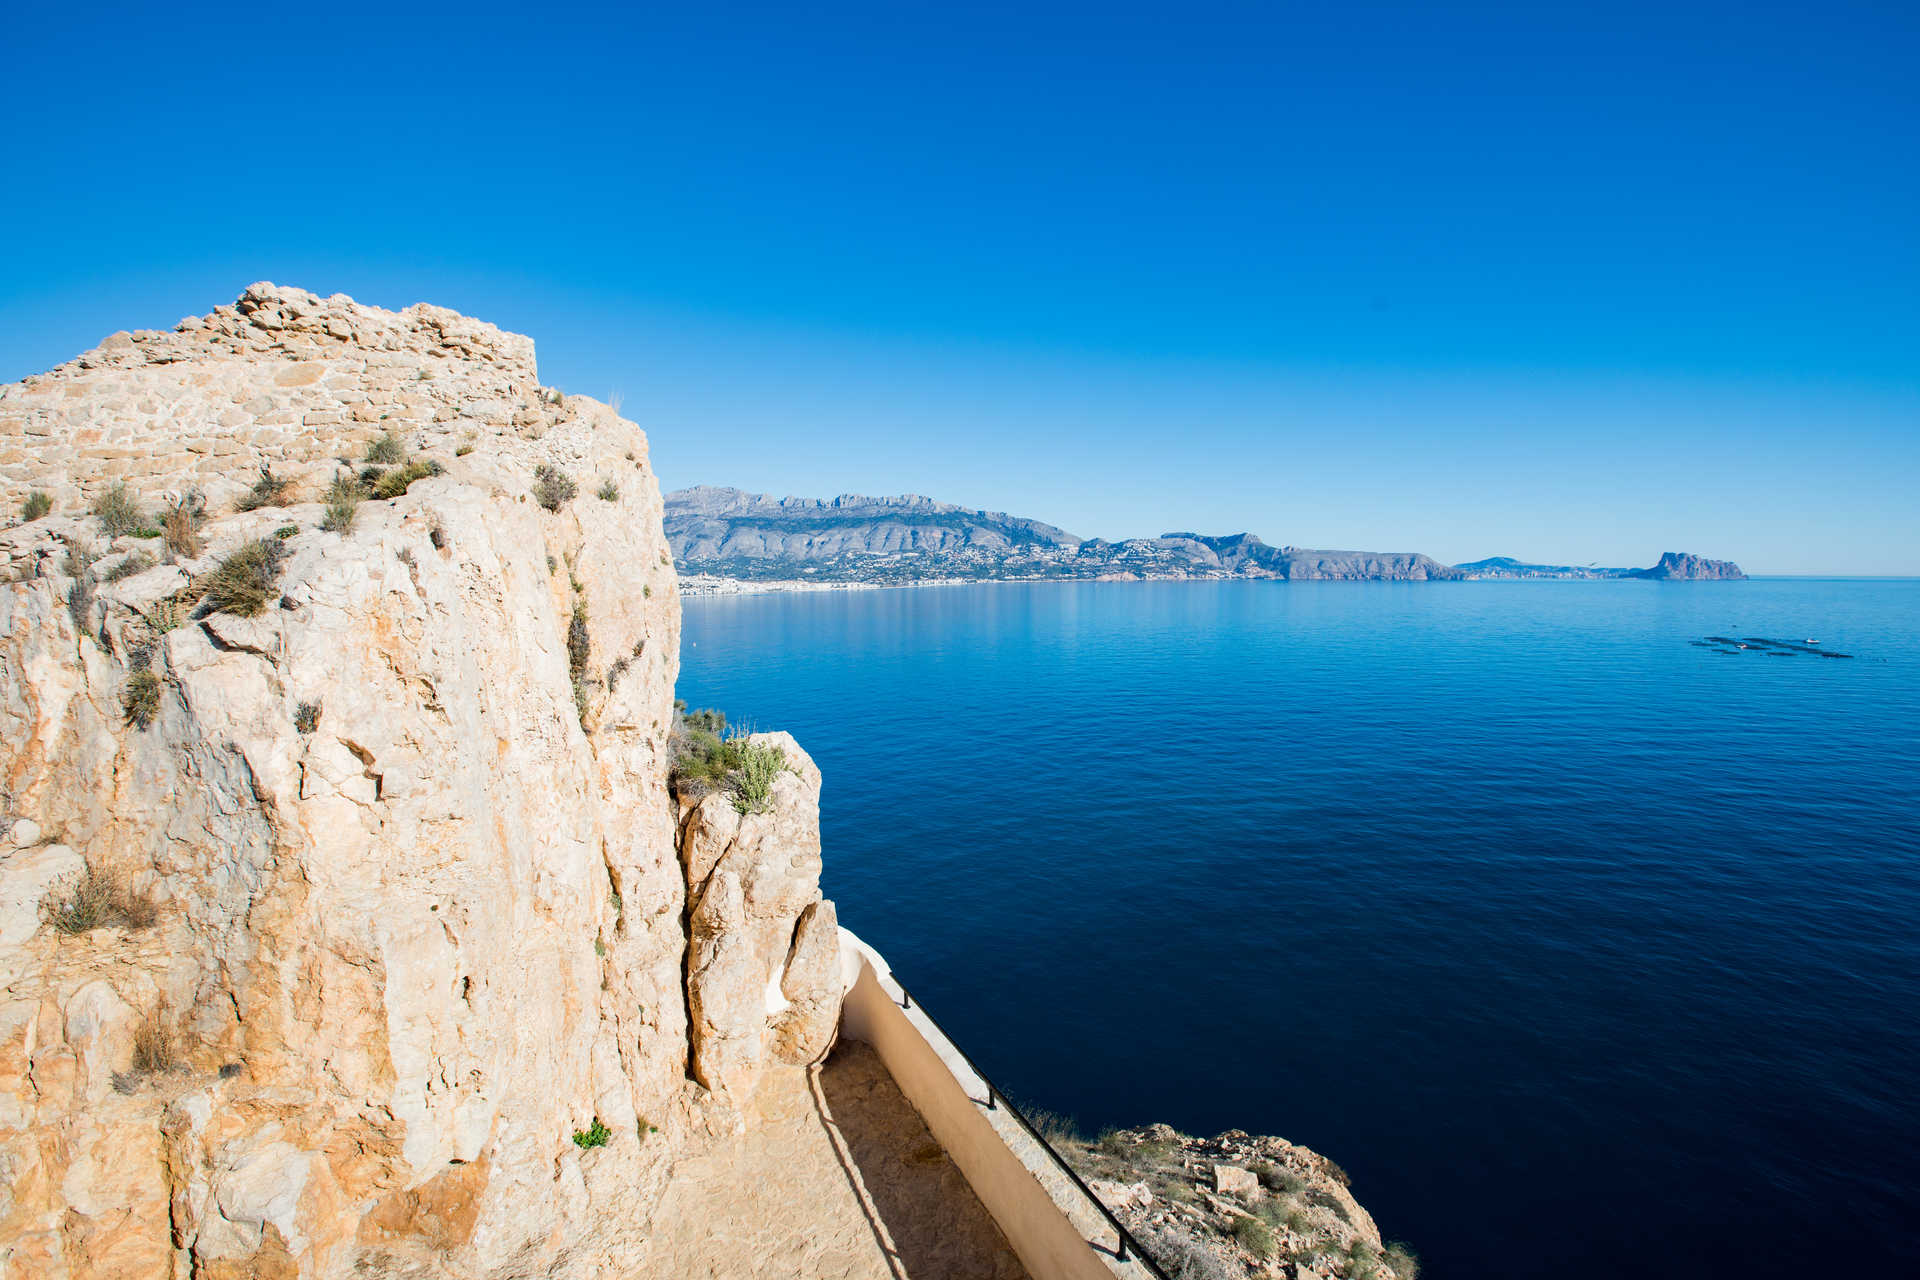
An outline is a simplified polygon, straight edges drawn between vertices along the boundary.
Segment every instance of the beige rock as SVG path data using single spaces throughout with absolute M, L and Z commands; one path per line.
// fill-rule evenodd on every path
M 1223 1195 L 1231 1195 L 1250 1200 L 1257 1198 L 1262 1190 L 1257 1175 L 1245 1168 L 1215 1163 L 1211 1167 L 1213 1185 L 1216 1192 Z
M 761 812 L 742 812 L 731 793 L 718 791 L 682 808 L 681 855 L 690 902 L 688 987 L 689 1039 L 694 1075 L 726 1108 L 740 1109 L 750 1083 L 770 1056 L 789 1062 L 811 1062 L 823 1054 L 832 1041 L 840 1005 L 837 920 L 832 906 L 820 897 L 819 770 L 789 734 L 753 734 L 752 742 L 780 750 L 787 764 L 771 785 L 769 805 Z

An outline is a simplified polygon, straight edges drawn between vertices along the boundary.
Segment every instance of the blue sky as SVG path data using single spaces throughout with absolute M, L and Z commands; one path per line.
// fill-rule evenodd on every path
M 1045 518 L 1086 536 L 1251 529 L 1274 543 L 1643 564 L 1669 548 L 1735 558 L 1758 572 L 1920 573 L 1920 5 L 1846 4 L 1219 4 L 419 7 L 14 6 L 0 120 L 12 172 L 0 211 L 0 380 L 52 366 L 116 329 L 168 325 L 265 278 L 390 306 L 431 299 L 535 336 L 547 381 L 622 403 L 648 429 L 661 480 L 808 494 L 911 491 Z

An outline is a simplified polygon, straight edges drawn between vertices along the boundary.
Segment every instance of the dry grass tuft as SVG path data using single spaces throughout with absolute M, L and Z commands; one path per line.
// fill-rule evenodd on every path
M 278 540 L 264 539 L 246 544 L 222 561 L 200 581 L 202 605 L 212 611 L 229 613 L 242 617 L 257 616 L 273 598 L 285 551 L 285 545 Z
M 163 541 L 168 551 L 179 558 L 194 559 L 200 555 L 203 548 L 198 529 L 204 520 L 204 501 L 197 492 L 191 492 L 168 507 L 163 517 L 161 529 Z
M 131 534 L 142 527 L 144 520 L 136 499 L 125 482 L 117 482 L 101 494 L 93 504 L 92 513 L 101 520 L 103 529 L 110 538 Z
M 132 1067 L 135 1072 L 146 1075 L 161 1074 L 178 1070 L 183 1064 L 177 1043 L 172 1033 L 164 1006 L 157 1006 L 142 1021 L 135 1031 Z
M 46 898 L 42 905 L 43 915 L 49 925 L 62 935 L 75 936 L 105 927 L 119 926 L 135 930 L 151 927 L 158 919 L 158 905 L 148 896 L 135 893 L 127 879 L 90 867 L 66 891 Z

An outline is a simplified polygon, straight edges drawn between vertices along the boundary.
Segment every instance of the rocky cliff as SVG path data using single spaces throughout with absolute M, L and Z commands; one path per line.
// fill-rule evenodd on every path
M 773 742 L 785 764 L 762 803 L 736 807 L 724 793 L 684 807 L 667 790 L 679 624 L 675 580 L 644 435 L 605 406 L 540 386 L 531 341 L 429 305 L 395 312 L 263 284 L 170 332 L 121 333 L 54 371 L 0 389 L 0 499 L 24 516 L 0 541 L 0 1276 L 591 1276 L 641 1257 L 663 1173 L 677 1156 L 751 1122 L 750 1090 L 765 1063 L 818 1056 L 832 1033 L 838 980 L 823 959 L 834 916 L 818 892 L 818 774 L 790 738 Z

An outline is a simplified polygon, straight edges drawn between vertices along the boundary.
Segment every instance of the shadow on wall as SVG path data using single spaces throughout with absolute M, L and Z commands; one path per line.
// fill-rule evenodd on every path
M 814 1104 L 896 1275 L 908 1280 L 1026 1280 L 1028 1274 L 966 1180 L 899 1089 L 871 1045 L 841 1038 L 816 1077 Z

